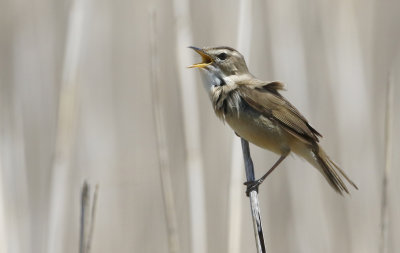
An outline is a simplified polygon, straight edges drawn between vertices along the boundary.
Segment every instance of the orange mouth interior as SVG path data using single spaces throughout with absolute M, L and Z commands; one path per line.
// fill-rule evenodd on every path
M 211 57 L 206 54 L 202 51 L 200 50 L 196 50 L 195 48 L 195 50 L 202 58 L 202 62 L 198 63 L 188 66 L 188 68 L 203 68 L 209 65 L 213 62 Z

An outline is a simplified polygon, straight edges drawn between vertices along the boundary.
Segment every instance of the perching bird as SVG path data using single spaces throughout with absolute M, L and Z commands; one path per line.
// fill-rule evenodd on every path
M 283 84 L 279 82 L 267 82 L 257 79 L 249 72 L 243 56 L 235 49 L 228 47 L 201 48 L 190 47 L 202 56 L 202 62 L 188 67 L 193 68 L 199 68 L 205 78 L 205 86 L 216 114 L 220 119 L 228 123 L 237 135 L 258 146 L 280 155 L 279 159 L 263 177 L 253 182 L 247 182 L 247 193 L 254 189 L 258 189 L 258 185 L 292 152 L 303 158 L 320 171 L 327 181 L 338 193 L 349 192 L 342 178 L 343 177 L 353 186 L 358 189 L 345 173 L 330 159 L 318 143 L 321 134 L 311 126 L 303 115 L 288 101 L 280 93 L 283 88 Z

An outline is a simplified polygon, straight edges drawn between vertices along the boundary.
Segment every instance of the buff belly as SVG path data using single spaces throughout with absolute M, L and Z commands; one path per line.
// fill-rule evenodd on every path
M 230 115 L 226 115 L 225 120 L 236 133 L 248 141 L 260 147 L 271 151 L 278 154 L 288 153 L 291 149 L 291 144 L 293 141 L 293 137 L 287 132 L 274 122 L 270 120 L 266 117 L 256 112 L 250 110 L 245 112 L 241 111 L 239 114 L 235 113 Z

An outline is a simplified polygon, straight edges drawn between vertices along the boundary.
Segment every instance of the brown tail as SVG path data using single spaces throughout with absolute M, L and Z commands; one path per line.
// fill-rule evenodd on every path
M 320 171 L 329 183 L 339 194 L 343 195 L 343 192 L 349 193 L 347 186 L 344 183 L 341 177 L 342 176 L 356 189 L 358 190 L 358 188 L 353 181 L 349 179 L 349 178 L 340 167 L 329 158 L 323 150 L 322 148 L 319 148 L 318 155 L 315 151 L 314 154 L 317 161 L 320 166 Z

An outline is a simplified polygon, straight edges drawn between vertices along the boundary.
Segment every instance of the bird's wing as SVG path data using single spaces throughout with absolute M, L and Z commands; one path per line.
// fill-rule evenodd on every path
M 283 85 L 277 81 L 269 84 L 264 83 L 263 85 L 238 85 L 238 90 L 241 96 L 248 105 L 262 114 L 278 123 L 288 132 L 304 142 L 308 143 L 319 142 L 318 137 L 322 137 L 321 134 L 312 127 L 301 113 L 282 96 L 278 92 L 279 89 L 283 89 Z

